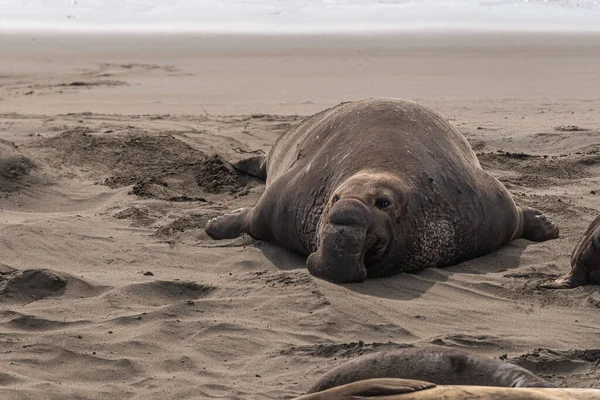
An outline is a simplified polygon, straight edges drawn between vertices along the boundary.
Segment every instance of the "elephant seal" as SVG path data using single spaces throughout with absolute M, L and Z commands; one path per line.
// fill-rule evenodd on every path
M 309 393 L 317 392 L 357 381 L 378 378 L 397 378 L 426 381 L 441 385 L 466 385 L 508 387 L 556 387 L 555 385 L 514 364 L 457 350 L 438 348 L 407 348 L 391 351 L 387 351 L 361 356 L 340 365 L 327 372 L 309 389 Z
M 544 288 L 557 289 L 567 289 L 589 284 L 600 284 L 600 216 L 598 216 L 590 225 L 574 249 L 571 256 L 571 271 L 567 274 L 552 282 L 540 285 Z
M 437 400 L 441 399 L 452 400 L 588 400 L 600 400 L 600 390 L 594 389 L 554 388 L 511 388 L 480 386 L 438 386 L 429 382 L 401 379 L 372 379 L 352 383 L 321 392 L 309 394 L 295 399 L 296 400 L 362 400 L 369 399 L 392 400 Z
M 209 221 L 204 229 L 214 239 L 234 238 L 246 232 L 256 239 L 268 241 L 308 256 L 307 267 L 313 275 L 334 282 L 360 282 L 367 278 L 387 276 L 402 272 L 416 272 L 429 267 L 444 267 L 493 252 L 511 240 L 521 238 L 540 242 L 558 237 L 558 229 L 550 219 L 535 209 L 516 206 L 510 194 L 499 181 L 485 172 L 465 138 L 439 114 L 414 102 L 396 99 L 371 99 L 340 104 L 308 118 L 278 139 L 267 156 L 256 157 L 237 163 L 236 168 L 266 179 L 266 189 L 255 207 L 244 208 Z

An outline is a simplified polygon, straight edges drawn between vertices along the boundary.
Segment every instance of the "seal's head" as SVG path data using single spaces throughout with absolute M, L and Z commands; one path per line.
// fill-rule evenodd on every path
M 398 223 L 406 212 L 407 196 L 404 182 L 397 175 L 387 172 L 361 171 L 348 178 L 333 191 L 325 208 L 321 220 L 318 233 L 319 241 L 317 251 L 311 254 L 307 261 L 308 270 L 314 275 L 333 282 L 360 282 L 367 278 L 370 270 L 384 270 L 387 261 L 397 259 L 393 255 L 398 234 Z

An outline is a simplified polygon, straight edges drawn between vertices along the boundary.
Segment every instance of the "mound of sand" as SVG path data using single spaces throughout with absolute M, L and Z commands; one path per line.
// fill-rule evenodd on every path
M 11 193 L 28 187 L 30 183 L 29 175 L 31 170 L 35 169 L 35 164 L 30 160 L 19 153 L 17 146 L 10 142 L 4 140 L 0 140 L 0 193 Z

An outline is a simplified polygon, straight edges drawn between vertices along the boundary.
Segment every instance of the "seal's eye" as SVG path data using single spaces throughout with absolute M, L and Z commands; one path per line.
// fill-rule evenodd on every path
M 339 199 L 339 194 L 338 196 L 337 194 L 333 196 L 332 201 L 332 205 L 336 203 Z
M 382 210 L 388 208 L 391 204 L 391 203 L 388 199 L 384 198 L 380 198 L 376 200 L 375 205 L 377 208 Z

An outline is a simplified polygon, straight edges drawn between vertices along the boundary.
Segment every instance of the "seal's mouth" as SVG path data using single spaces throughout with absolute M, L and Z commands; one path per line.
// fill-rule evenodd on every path
M 368 235 L 372 238 L 366 244 L 365 248 L 366 250 L 364 254 L 364 264 L 366 269 L 369 270 L 377 269 L 386 257 L 387 254 L 389 253 L 391 241 L 382 237 L 378 235 Z
M 368 240 L 367 233 L 372 225 L 372 214 L 365 204 L 357 199 L 341 199 L 331 208 L 326 220 L 320 231 L 318 248 L 315 252 L 311 253 L 307 259 L 307 266 L 310 272 L 314 275 L 330 281 L 339 283 L 360 282 L 366 278 L 367 272 L 364 264 L 367 246 L 365 246 Z

